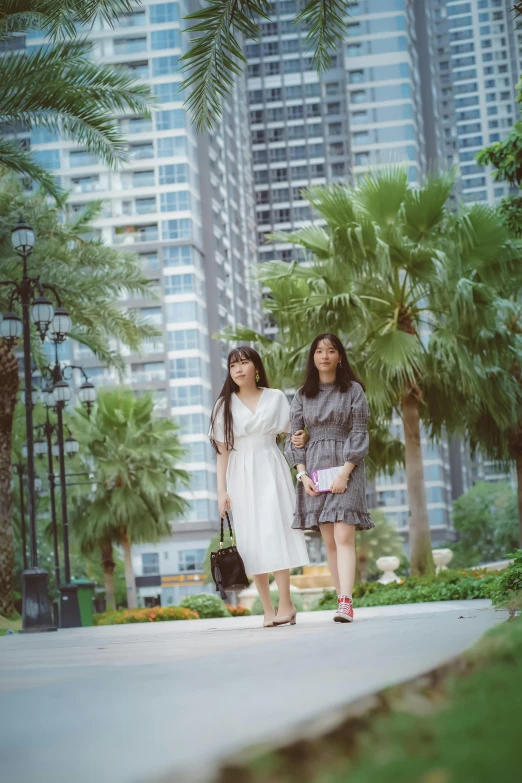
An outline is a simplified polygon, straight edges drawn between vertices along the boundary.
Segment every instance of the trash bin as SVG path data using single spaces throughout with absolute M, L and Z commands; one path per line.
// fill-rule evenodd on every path
M 84 579 L 76 579 L 71 582 L 78 586 L 78 602 L 80 611 L 81 623 L 82 627 L 93 626 L 93 599 L 95 584 L 94 582 Z

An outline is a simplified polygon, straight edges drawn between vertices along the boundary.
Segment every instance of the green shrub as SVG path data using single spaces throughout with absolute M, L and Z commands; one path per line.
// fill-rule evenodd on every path
M 181 600 L 179 605 L 193 610 L 197 612 L 201 619 L 210 618 L 227 617 L 231 616 L 222 600 L 219 596 L 205 593 L 190 595 L 185 597 Z
M 157 607 L 137 609 L 113 610 L 103 613 L 94 615 L 93 624 L 97 626 L 120 624 L 184 620 L 199 619 L 198 613 L 190 609 L 173 606 L 174 607 Z
M 492 591 L 492 598 L 494 605 L 500 608 L 506 608 L 513 612 L 522 608 L 522 550 L 519 549 L 507 557 L 515 559 L 506 570 L 501 571 L 495 579 L 494 585 Z
M 353 591 L 354 607 L 366 607 L 386 605 L 484 598 L 490 598 L 498 577 L 491 572 L 481 571 L 463 571 L 445 570 L 436 575 L 425 577 L 408 577 L 400 582 L 383 585 L 378 582 L 365 582 L 356 584 Z M 326 590 L 313 607 L 315 611 L 337 609 L 337 596 L 334 590 Z
M 303 602 L 300 596 L 292 591 L 291 595 L 292 601 L 298 612 L 304 611 L 304 607 Z M 259 597 L 257 597 L 254 602 L 252 609 L 252 615 L 261 615 L 264 613 L 261 601 Z M 279 591 L 271 591 L 271 595 L 274 606 L 277 609 L 279 605 Z

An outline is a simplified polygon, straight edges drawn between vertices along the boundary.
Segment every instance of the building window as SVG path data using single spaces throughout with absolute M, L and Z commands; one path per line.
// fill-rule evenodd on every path
M 154 156 L 154 150 L 152 142 L 144 142 L 146 143 L 131 144 L 128 149 L 129 153 L 129 157 L 133 160 L 139 160 L 153 158 Z
M 135 204 L 135 209 L 137 214 L 148 214 L 156 212 L 156 200 L 155 196 L 150 198 L 146 198 L 136 199 Z
M 161 3 L 156 5 L 152 5 L 149 7 L 150 21 L 153 24 L 160 24 L 170 22 L 175 22 L 179 20 L 179 7 L 178 3 L 170 2 L 168 3 Z
M 152 74 L 154 77 L 159 76 L 173 74 L 178 72 L 178 56 L 173 55 L 161 57 L 152 59 Z
M 160 185 L 183 183 L 188 182 L 188 166 L 185 164 L 170 164 L 159 167 L 159 179 Z
M 143 575 L 157 575 L 160 573 L 159 564 L 159 553 L 142 553 L 142 571 Z
M 157 112 L 156 116 L 156 130 L 168 130 L 178 128 L 185 128 L 185 112 L 181 109 L 171 109 Z
M 184 136 L 175 136 L 173 137 L 166 137 L 157 139 L 157 157 L 161 158 L 164 157 L 186 156 L 188 152 L 188 139 Z
M 135 364 L 131 365 L 131 378 L 134 383 L 148 383 L 156 381 L 165 381 L 166 377 L 165 368 L 163 362 L 147 362 L 140 364 Z
M 168 82 L 155 85 L 154 88 L 157 97 L 161 103 L 168 103 L 180 100 L 180 96 L 178 92 L 179 88 L 179 82 Z
M 169 275 L 164 277 L 165 290 L 165 294 L 174 294 L 191 293 L 196 291 L 196 282 L 195 275 L 187 273 L 188 274 Z
M 191 219 L 172 219 L 162 222 L 162 233 L 164 239 L 188 239 L 191 235 Z
M 191 550 L 182 550 L 178 552 L 178 567 L 180 572 L 195 571 L 202 571 L 204 567 L 204 561 L 206 550 L 204 549 L 193 549 Z
M 149 170 L 147 171 L 143 171 L 133 172 L 132 177 L 132 183 L 133 187 L 137 187 L 150 186 L 155 184 L 155 174 L 154 170 Z
M 51 150 L 39 150 L 33 152 L 33 156 L 39 165 L 47 169 L 56 169 L 60 168 L 60 151 L 56 148 Z M 88 165 L 87 163 L 73 162 L 73 158 L 71 156 L 70 161 L 70 166 Z
M 186 211 L 190 209 L 190 195 L 188 191 L 172 191 L 174 192 L 160 193 L 160 203 L 162 212 L 179 211 Z
M 179 407 L 185 407 L 195 405 L 202 405 L 210 403 L 208 391 L 204 389 L 201 385 L 191 385 L 187 386 L 179 386 L 171 387 L 172 406 Z
M 208 416 L 199 413 L 195 414 L 183 414 L 175 417 L 179 425 L 181 434 L 206 434 L 208 430 Z
M 187 322 L 200 321 L 200 310 L 196 301 L 190 301 L 188 302 L 182 302 L 170 303 L 166 305 L 166 320 L 170 323 L 183 323 Z
M 69 156 L 70 167 L 95 165 L 98 163 L 98 159 L 96 155 L 88 151 L 70 151 Z M 37 154 L 60 153 L 56 150 L 41 152 Z
M 164 266 L 185 266 L 193 264 L 192 253 L 192 247 L 184 245 L 186 246 L 172 246 L 163 249 L 163 262 Z
M 154 50 L 179 48 L 180 37 L 179 30 L 175 29 L 168 29 L 166 30 L 155 31 L 151 33 L 151 49 Z
M 113 45 L 115 54 L 128 54 L 146 51 L 147 47 L 147 39 L 144 35 L 143 37 L 123 38 L 115 38 Z
M 168 350 L 181 350 L 198 349 L 200 346 L 200 332 L 196 329 L 190 329 L 186 330 L 168 331 Z

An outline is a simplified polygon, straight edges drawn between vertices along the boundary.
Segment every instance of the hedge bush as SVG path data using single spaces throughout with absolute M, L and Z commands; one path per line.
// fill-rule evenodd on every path
M 303 601 L 299 595 L 294 592 L 291 592 L 291 598 L 298 612 L 304 611 Z M 259 597 L 256 597 L 252 607 L 252 615 L 263 615 L 264 613 L 261 601 Z M 271 591 L 271 597 L 275 608 L 277 609 L 279 604 L 279 591 Z
M 206 593 L 200 593 L 187 596 L 181 600 L 179 605 L 195 611 L 201 619 L 210 618 L 229 617 L 231 615 L 221 598 L 219 596 Z
M 176 606 L 169 606 L 167 607 L 157 607 L 137 609 L 128 609 L 117 611 L 110 611 L 100 614 L 95 614 L 93 620 L 93 625 L 100 626 L 119 624 L 172 621 L 199 619 L 198 613 L 190 609 Z
M 407 577 L 399 583 L 381 584 L 377 582 L 356 583 L 353 593 L 354 607 L 364 607 L 450 600 L 461 600 L 483 598 L 490 598 L 498 576 L 494 573 L 483 571 L 464 571 L 444 570 L 437 575 L 426 577 Z M 324 592 L 312 609 L 317 611 L 337 608 L 337 596 L 334 590 Z
M 232 616 L 247 616 L 251 615 L 251 611 L 248 609 L 240 605 L 234 606 L 230 604 L 225 604 L 227 609 Z
M 522 550 L 518 549 L 512 554 L 508 555 L 509 558 L 513 558 L 513 562 L 504 570 L 500 572 L 496 579 L 492 592 L 492 600 L 496 607 L 509 609 L 510 613 L 522 610 Z

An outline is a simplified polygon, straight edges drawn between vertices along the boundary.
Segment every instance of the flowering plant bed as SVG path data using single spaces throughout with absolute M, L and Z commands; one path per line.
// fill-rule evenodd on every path
M 129 609 L 117 611 L 110 611 L 100 614 L 94 615 L 93 624 L 97 626 L 119 624 L 172 621 L 199 619 L 199 615 L 196 611 L 186 608 L 175 606 L 169 606 L 167 607 L 157 607 L 137 609 Z
M 231 615 L 236 617 L 241 616 L 247 616 L 251 615 L 251 611 L 248 609 L 240 605 L 235 606 L 228 604 L 224 604 Z

